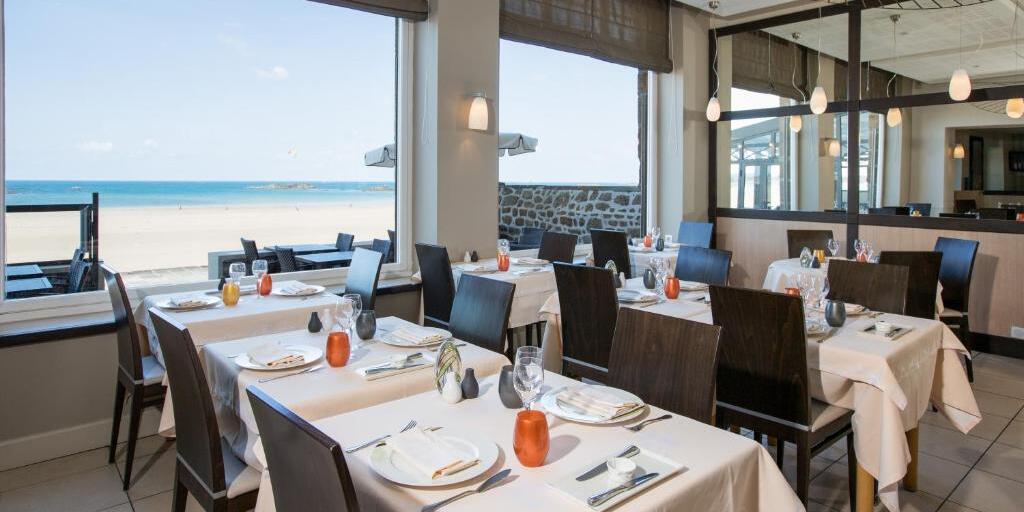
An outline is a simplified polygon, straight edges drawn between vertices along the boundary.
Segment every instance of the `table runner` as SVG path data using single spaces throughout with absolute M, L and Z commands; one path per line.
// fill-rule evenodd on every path
M 411 511 L 474 487 L 504 467 L 513 469 L 511 478 L 484 494 L 465 498 L 443 508 L 447 512 L 471 511 L 586 510 L 586 506 L 571 501 L 546 484 L 575 473 L 579 467 L 600 462 L 632 443 L 677 461 L 686 469 L 618 506 L 616 511 L 686 510 L 741 511 L 761 510 L 778 512 L 803 511 L 803 507 L 766 450 L 749 439 L 681 416 L 651 425 L 639 433 L 631 433 L 618 426 L 590 426 L 568 422 L 549 415 L 551 446 L 545 465 L 538 468 L 523 468 L 512 451 L 512 435 L 516 411 L 504 408 L 498 399 L 496 376 L 481 380 L 481 397 L 448 406 L 435 391 L 317 421 L 313 424 L 345 447 L 369 439 L 414 419 L 421 425 L 468 428 L 493 440 L 501 448 L 498 462 L 486 473 L 466 483 L 435 489 L 402 487 L 378 477 L 369 466 L 370 448 L 346 457 L 361 510 Z M 272 493 L 266 492 L 274 471 L 271 467 L 263 481 L 256 512 L 273 512 Z M 547 390 L 580 383 L 547 372 L 545 386 Z M 666 412 L 653 406 L 647 416 L 654 417 Z

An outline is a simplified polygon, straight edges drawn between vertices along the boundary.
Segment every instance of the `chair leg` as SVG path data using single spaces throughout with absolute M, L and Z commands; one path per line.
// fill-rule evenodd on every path
M 914 428 L 906 432 L 906 436 L 912 459 L 908 465 L 906 474 L 903 481 L 904 487 L 907 491 L 914 492 L 918 491 L 918 476 L 919 460 L 918 451 L 919 441 L 918 428 Z
M 970 352 L 973 348 L 971 343 L 969 321 L 967 314 L 965 313 L 961 318 L 959 328 L 959 336 L 966 349 Z M 974 382 L 973 367 L 973 363 L 970 357 L 965 356 L 965 363 L 969 382 Z
M 537 346 L 540 347 L 542 346 L 544 329 L 545 327 L 545 322 L 538 322 L 534 324 L 536 332 L 537 342 Z
M 134 386 L 132 394 L 129 429 L 127 443 L 123 488 L 126 492 L 130 486 L 132 465 L 141 416 L 143 403 L 143 386 Z
M 810 469 L 811 451 L 807 434 L 804 433 L 798 436 L 797 443 L 797 494 L 801 501 L 806 507 L 808 503 L 810 474 Z
M 783 468 L 784 460 L 784 451 L 785 442 L 781 439 L 777 439 L 776 444 L 776 455 L 777 465 L 780 470 L 784 469 Z
M 120 380 L 116 380 L 115 399 L 109 452 L 108 463 L 114 463 L 121 419 L 125 397 L 125 389 Z
M 868 472 L 861 467 L 858 462 L 856 465 L 856 508 L 852 509 L 855 512 L 869 512 L 873 510 L 876 483 L 874 477 Z
M 175 484 L 172 500 L 172 512 L 184 512 L 186 508 L 188 491 L 181 480 L 180 475 L 181 470 L 180 463 L 177 461 L 175 471 Z
M 849 495 L 851 503 L 850 508 L 851 512 L 857 510 L 856 506 L 857 500 L 857 469 L 858 465 L 857 460 L 854 443 L 854 433 L 852 431 L 846 436 L 847 450 L 848 479 Z

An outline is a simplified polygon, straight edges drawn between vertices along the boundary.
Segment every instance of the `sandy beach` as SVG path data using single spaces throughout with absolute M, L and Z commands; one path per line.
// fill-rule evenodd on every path
M 178 207 L 112 207 L 100 209 L 100 257 L 108 264 L 125 273 L 128 281 L 151 283 L 206 279 L 207 252 L 240 249 L 239 237 L 254 239 L 260 247 L 277 244 L 334 243 L 337 232 L 352 233 L 357 241 L 388 237 L 386 231 L 394 227 L 394 203 L 389 201 L 376 202 L 349 204 L 250 205 Z M 78 213 L 20 213 L 7 216 L 7 263 L 68 259 L 78 244 Z

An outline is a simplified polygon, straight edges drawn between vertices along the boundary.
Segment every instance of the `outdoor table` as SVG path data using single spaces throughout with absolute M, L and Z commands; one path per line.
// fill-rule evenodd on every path
M 338 267 L 347 267 L 350 263 L 353 257 L 354 251 L 335 251 L 297 255 L 296 260 L 301 263 L 312 266 L 313 269 L 320 269 Z
M 294 244 L 290 245 L 267 246 L 263 248 L 266 250 L 272 251 L 276 248 L 287 249 L 292 249 L 296 256 L 301 255 L 336 252 L 338 248 L 333 244 Z
M 38 265 L 32 264 L 25 264 L 23 265 L 7 265 L 5 268 L 5 275 L 8 280 L 39 278 L 44 277 L 44 274 L 42 270 Z
M 5 291 L 8 297 L 13 298 L 38 293 L 53 291 L 53 286 L 47 277 L 38 277 L 36 278 L 22 279 L 6 280 Z

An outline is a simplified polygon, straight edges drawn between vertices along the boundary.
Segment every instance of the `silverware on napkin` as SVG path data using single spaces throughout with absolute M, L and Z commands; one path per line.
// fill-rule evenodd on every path
M 649 473 L 635 478 L 623 484 L 598 494 L 592 496 L 587 499 L 587 504 L 592 507 L 600 505 L 621 493 L 647 482 L 648 481 L 659 476 L 659 473 Z
M 311 373 L 319 370 L 323 368 L 323 364 L 319 364 L 314 366 L 298 371 L 286 374 L 271 377 L 263 378 L 258 380 L 259 383 L 264 383 L 296 375 Z
M 643 421 L 635 425 L 631 426 L 624 426 L 623 428 L 634 432 L 638 432 L 650 424 L 661 421 L 673 418 L 670 414 L 666 414 L 661 416 Z
M 405 360 L 400 360 L 396 362 L 393 361 L 369 368 L 365 370 L 365 375 L 372 375 L 392 371 L 396 371 L 421 366 L 428 364 L 427 362 L 413 362 L 414 360 L 422 358 L 422 352 L 417 352 L 406 356 Z
M 603 473 L 607 470 L 607 462 L 602 462 L 602 463 L 589 470 L 575 479 L 578 481 L 584 481 Z M 616 458 L 631 457 L 639 453 L 639 449 L 635 445 L 631 445 L 617 455 Z
M 393 435 L 389 433 L 361 444 L 344 449 L 344 453 L 351 453 L 372 445 L 391 437 Z M 399 431 L 401 432 L 405 432 L 417 425 L 416 420 L 412 420 Z
M 421 508 L 421 512 L 433 512 L 450 503 L 468 496 L 484 492 L 488 490 L 509 476 L 511 469 L 505 469 L 488 478 L 475 489 L 468 490 L 441 501 L 431 504 L 426 505 Z

